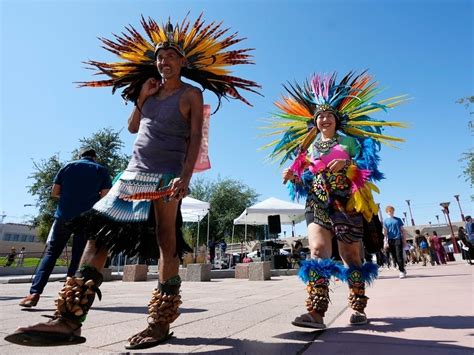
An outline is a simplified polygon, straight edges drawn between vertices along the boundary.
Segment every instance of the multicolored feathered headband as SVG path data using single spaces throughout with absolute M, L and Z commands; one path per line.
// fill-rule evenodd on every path
M 230 75 L 229 66 L 240 64 L 254 64 L 249 53 L 252 49 L 225 50 L 245 38 L 237 38 L 237 33 L 223 36 L 229 29 L 221 28 L 222 22 L 217 24 L 213 22 L 205 26 L 202 13 L 192 25 L 186 16 L 180 25 L 172 26 L 169 20 L 166 26 L 159 26 L 154 20 L 141 18 L 141 23 L 149 39 L 145 39 L 133 26 L 126 27 L 128 33 L 124 33 L 120 36 L 115 35 L 115 41 L 100 38 L 106 50 L 115 54 L 120 57 L 123 61 L 110 63 L 91 61 L 85 62 L 90 68 L 110 78 L 105 80 L 82 82 L 78 83 L 80 87 L 104 87 L 111 86 L 113 94 L 117 89 L 125 87 L 121 96 L 127 101 L 136 102 L 142 85 L 149 77 L 161 78 L 155 64 L 155 55 L 160 48 L 173 48 L 186 59 L 187 66 L 182 68 L 181 75 L 200 84 L 203 88 L 211 91 L 217 95 L 220 104 L 222 97 L 238 99 L 251 106 L 249 102 L 239 94 L 238 88 L 260 94 L 255 90 L 261 87 L 257 83 Z
M 318 132 L 315 122 L 317 116 L 320 112 L 327 111 L 334 113 L 338 122 L 338 130 L 346 135 L 361 139 L 371 138 L 378 142 L 388 144 L 392 141 L 400 142 L 404 139 L 382 134 L 383 126 L 389 126 L 406 127 L 402 122 L 390 122 L 372 119 L 369 115 L 381 110 L 392 108 L 407 100 L 406 95 L 397 96 L 376 102 L 371 102 L 372 98 L 381 91 L 366 72 L 356 75 L 350 71 L 338 84 L 336 80 L 336 72 L 329 75 L 315 75 L 301 86 L 296 83 L 284 87 L 288 94 L 275 104 L 280 111 L 273 115 L 269 128 L 273 130 L 269 135 L 283 135 L 283 137 L 267 144 L 264 148 L 275 147 L 270 156 L 273 159 L 281 159 L 281 165 L 289 159 L 293 159 L 301 148 L 306 150 L 316 137 Z

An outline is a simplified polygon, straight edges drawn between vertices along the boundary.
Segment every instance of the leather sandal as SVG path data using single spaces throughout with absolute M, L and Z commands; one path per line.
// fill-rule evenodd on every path
M 59 318 L 51 321 L 55 321 L 64 322 L 71 330 L 67 333 L 42 331 L 25 328 L 21 328 L 12 334 L 8 335 L 4 339 L 9 342 L 19 345 L 30 346 L 50 346 L 73 345 L 80 344 L 86 342 L 86 338 L 81 336 L 80 335 L 80 331 L 81 325 L 72 325 L 68 322 Z
M 350 324 L 353 325 L 363 325 L 368 323 L 367 317 L 366 314 L 358 311 L 356 311 L 351 315 L 350 320 Z
M 128 339 L 128 343 L 125 347 L 125 349 L 133 350 L 134 349 L 144 349 L 156 346 L 168 340 L 173 336 L 173 332 L 169 332 L 169 325 L 163 335 L 158 338 L 153 338 L 153 326 L 149 325 L 146 329 L 134 335 Z M 139 337 L 136 341 L 132 342 L 132 338 Z M 147 338 L 149 340 L 140 341 Z
M 323 323 L 317 322 L 310 313 L 307 313 L 300 316 L 296 317 L 292 324 L 299 327 L 309 328 L 320 329 L 325 329 L 326 325 Z

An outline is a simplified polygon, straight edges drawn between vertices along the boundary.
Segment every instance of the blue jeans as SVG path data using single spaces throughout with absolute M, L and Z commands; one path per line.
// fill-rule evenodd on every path
M 55 219 L 55 220 L 51 228 L 51 238 L 46 253 L 41 262 L 36 273 L 30 290 L 30 294 L 36 293 L 41 294 L 48 281 L 49 277 L 53 270 L 57 260 L 63 251 L 71 235 L 71 231 L 66 226 L 66 221 Z M 69 276 L 74 276 L 78 268 L 80 260 L 86 245 L 87 239 L 85 235 L 75 233 L 74 238 L 73 237 L 72 255 L 67 274 Z

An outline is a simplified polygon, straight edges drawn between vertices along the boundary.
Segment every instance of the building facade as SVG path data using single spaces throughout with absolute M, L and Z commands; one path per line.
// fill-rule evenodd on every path
M 13 223 L 0 223 L 0 255 L 4 256 L 9 253 L 12 247 L 16 247 L 17 253 L 23 246 L 28 254 L 37 253 L 42 253 L 46 243 L 42 243 L 38 238 L 36 229 L 30 225 Z

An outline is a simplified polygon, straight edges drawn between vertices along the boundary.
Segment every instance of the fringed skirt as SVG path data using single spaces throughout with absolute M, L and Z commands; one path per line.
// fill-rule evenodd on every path
M 171 174 L 157 174 L 125 171 L 115 183 L 106 196 L 97 202 L 92 209 L 73 219 L 69 224 L 72 231 L 85 233 L 90 240 L 95 240 L 97 248 L 106 248 L 114 256 L 121 253 L 130 257 L 137 256 L 147 259 L 159 259 L 159 254 L 156 233 L 156 226 L 152 201 L 148 200 L 127 201 L 119 197 L 144 192 L 154 192 L 160 187 L 168 184 L 175 176 Z M 184 253 L 192 250 L 184 241 L 182 231 L 182 218 L 179 203 L 176 224 L 177 255 L 181 258 Z
M 350 197 L 351 189 L 351 182 L 343 172 L 333 173 L 325 170 L 314 177 L 306 202 L 306 207 L 305 211 L 307 224 L 315 223 L 329 230 L 332 230 L 336 238 L 342 242 L 349 243 L 360 241 L 363 237 L 363 217 L 360 213 L 354 212 L 346 212 L 345 207 Z

